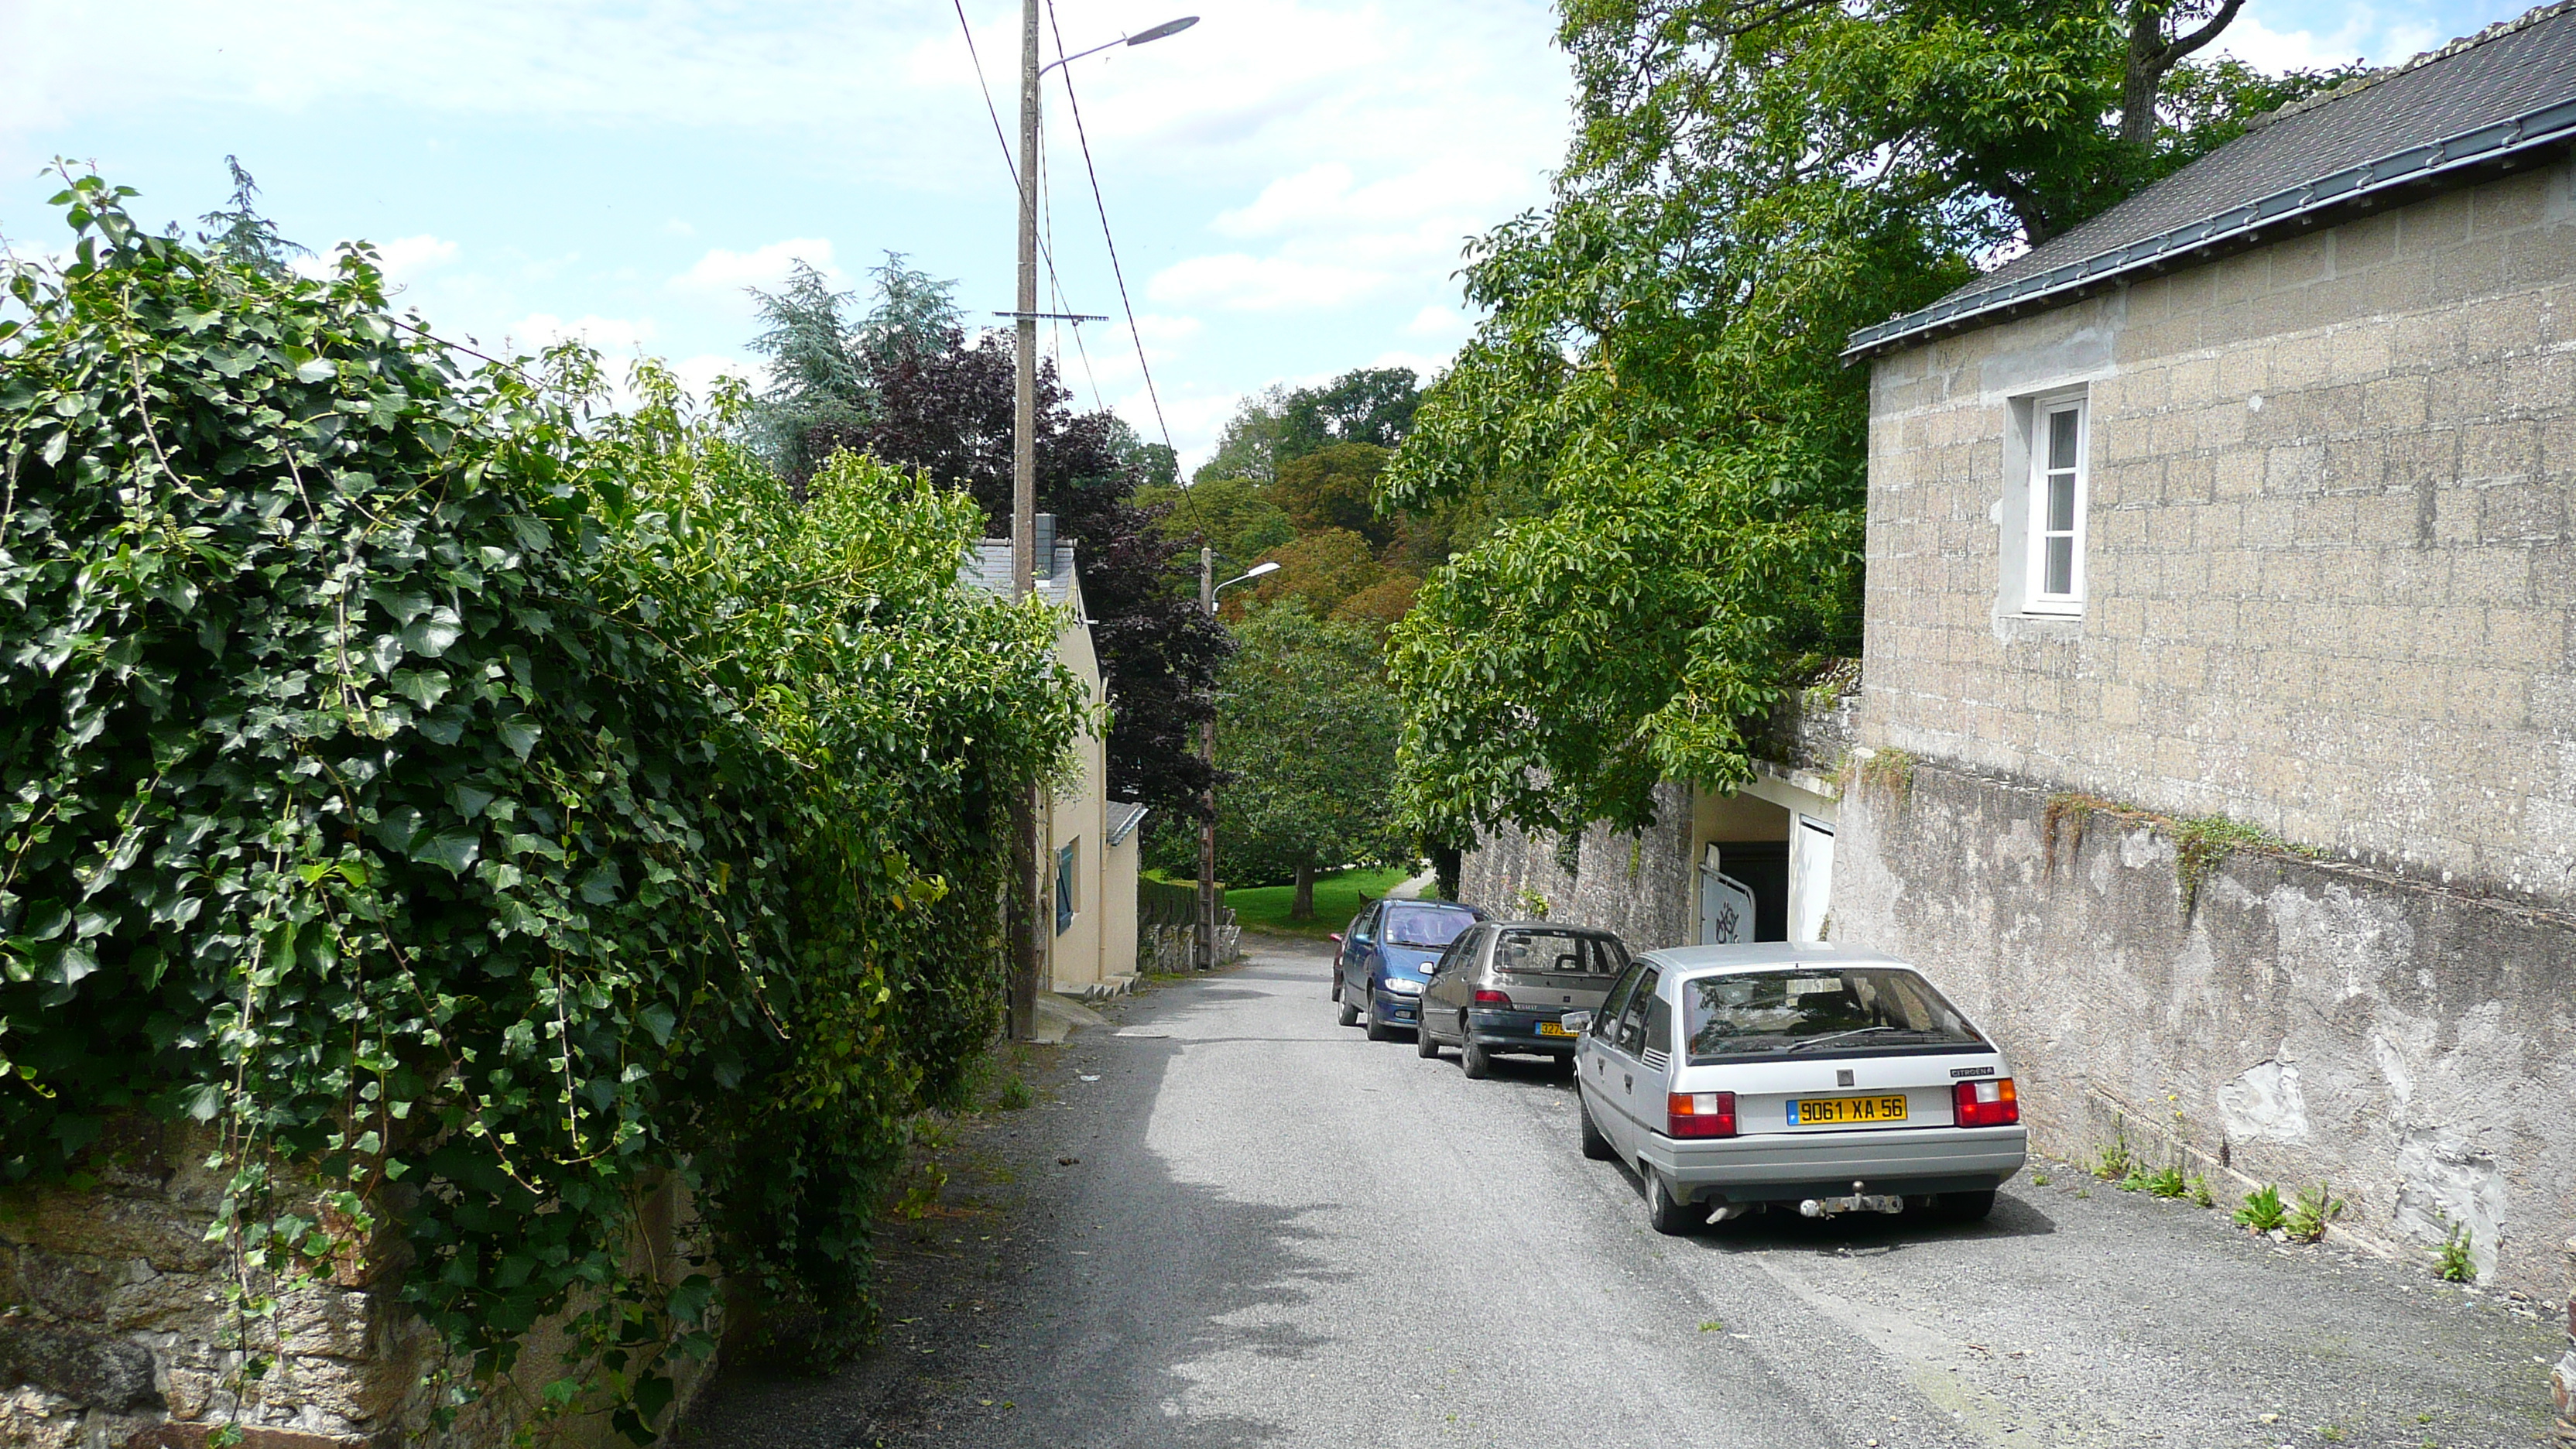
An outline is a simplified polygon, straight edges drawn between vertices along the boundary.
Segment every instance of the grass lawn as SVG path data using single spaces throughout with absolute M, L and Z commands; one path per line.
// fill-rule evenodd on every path
M 1313 890 L 1316 918 L 1302 923 L 1288 920 L 1295 893 L 1293 885 L 1226 890 L 1224 903 L 1234 909 L 1238 924 L 1246 930 L 1320 939 L 1343 928 L 1361 907 L 1361 896 L 1378 897 L 1410 877 L 1411 872 L 1400 869 L 1354 870 L 1316 879 Z

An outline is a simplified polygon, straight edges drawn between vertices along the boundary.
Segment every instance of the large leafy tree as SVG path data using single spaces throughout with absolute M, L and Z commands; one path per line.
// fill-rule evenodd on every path
M 1578 73 L 1577 135 L 1548 210 L 1519 217 L 1470 245 L 1465 291 L 1486 321 L 1424 403 L 1380 490 L 1382 505 L 1448 512 L 1473 549 L 1432 576 L 1391 642 L 1392 673 L 1408 704 L 1405 769 L 1411 811 L 1438 836 L 1505 819 L 1545 829 L 1644 822 L 1657 778 L 1730 783 L 1750 773 L 1746 727 L 1807 667 L 1856 648 L 1865 481 L 1866 373 L 1836 360 L 1852 329 L 1920 305 L 1970 278 L 1978 261 L 2046 240 L 2236 134 L 2246 118 L 2336 77 L 2264 77 L 2238 64 L 2191 59 L 2235 14 L 2234 2 L 2095 0 L 2039 5 L 1992 0 L 1565 0 L 1560 34 Z
M 1014 343 L 1005 332 L 969 333 L 950 297 L 950 287 L 891 257 L 876 273 L 875 307 L 851 321 L 854 300 L 803 269 L 780 294 L 760 299 L 773 324 L 757 345 L 775 361 L 777 381 L 763 402 L 775 457 L 791 475 L 844 449 L 924 472 L 939 484 L 968 493 L 983 510 L 989 536 L 1006 536 L 1013 495 Z M 1227 635 L 1196 604 L 1196 543 L 1157 526 L 1157 512 L 1136 502 L 1137 489 L 1171 478 L 1168 450 L 1144 443 L 1108 411 L 1077 413 L 1050 360 L 1039 364 L 1036 445 L 1039 507 L 1057 517 L 1058 536 L 1078 546 L 1082 585 L 1113 707 L 1109 751 L 1110 789 L 1173 814 L 1197 815 L 1208 774 L 1197 750 L 1198 728 L 1211 712 L 1216 669 L 1227 649 Z
M 1225 668 L 1218 759 L 1230 778 L 1221 798 L 1218 833 L 1220 874 L 1236 883 L 1294 881 L 1293 920 L 1313 917 L 1312 884 L 1318 871 L 1347 864 L 1411 858 L 1409 837 L 1394 827 L 1391 805 L 1399 711 L 1383 680 L 1376 634 L 1365 626 L 1319 619 L 1298 599 L 1251 608 L 1236 631 L 1240 647 Z

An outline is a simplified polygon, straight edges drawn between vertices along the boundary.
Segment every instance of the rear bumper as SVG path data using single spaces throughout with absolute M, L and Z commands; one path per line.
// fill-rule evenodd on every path
M 1681 1141 L 1650 1134 L 1639 1155 L 1670 1182 L 1684 1201 L 1773 1202 L 1852 1193 L 1858 1181 L 1871 1193 L 1924 1194 L 1991 1190 L 2019 1172 L 2027 1157 L 2026 1129 L 2017 1126 L 1986 1128 L 1943 1127 L 1839 1132 L 1783 1133 L 1704 1141 Z
M 1576 1046 L 1574 1037 L 1546 1037 L 1538 1034 L 1539 1024 L 1558 1022 L 1565 1011 L 1519 1011 L 1487 1008 L 1469 1010 L 1466 1035 L 1478 1045 L 1491 1050 L 1570 1056 Z

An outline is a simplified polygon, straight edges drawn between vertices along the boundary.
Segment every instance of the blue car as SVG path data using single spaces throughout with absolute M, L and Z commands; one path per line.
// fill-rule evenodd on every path
M 1432 901 L 1382 900 L 1369 904 L 1335 940 L 1338 947 L 1332 999 L 1340 1004 L 1340 1025 L 1365 1024 L 1371 1041 L 1387 1041 L 1418 1027 L 1420 994 L 1432 965 L 1456 938 L 1488 914 L 1471 905 Z

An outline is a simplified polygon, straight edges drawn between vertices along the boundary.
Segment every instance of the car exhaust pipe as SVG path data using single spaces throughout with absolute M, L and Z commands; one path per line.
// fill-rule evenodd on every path
M 1714 1207 L 1708 1216 L 1707 1222 L 1712 1225 L 1725 1222 L 1749 1215 L 1756 1210 L 1757 1205 L 1750 1203 L 1720 1203 Z

